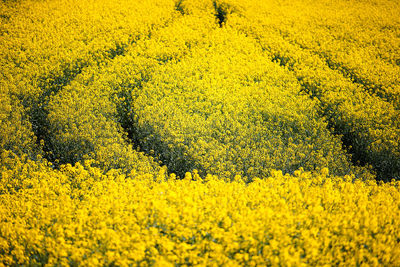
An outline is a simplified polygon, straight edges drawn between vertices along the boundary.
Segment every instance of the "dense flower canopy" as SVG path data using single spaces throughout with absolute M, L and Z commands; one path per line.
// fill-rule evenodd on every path
M 0 265 L 133 266 L 204 265 L 208 266 L 267 265 L 400 265 L 400 7 L 400 2 L 389 0 L 290 1 L 224 0 L 87 0 L 24 0 L 16 1 L 4 0 L 0 5 Z

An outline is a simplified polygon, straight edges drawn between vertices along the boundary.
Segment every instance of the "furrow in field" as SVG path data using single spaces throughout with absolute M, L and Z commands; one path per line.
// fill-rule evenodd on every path
M 91 66 L 101 68 L 109 63 L 117 56 L 123 55 L 126 49 L 138 40 L 149 37 L 152 31 L 165 26 L 172 20 L 177 17 L 173 1 L 160 4 L 145 3 L 139 4 L 123 2 L 111 6 L 92 3 L 77 3 L 73 6 L 68 18 L 64 17 L 63 9 L 64 1 L 54 1 L 48 5 L 28 2 L 19 4 L 26 8 L 26 12 L 21 13 L 8 25 L 8 29 L 12 34 L 4 39 L 5 46 L 10 48 L 7 54 L 1 59 L 5 61 L 4 72 L 4 82 L 10 87 L 9 94 L 13 96 L 16 95 L 24 107 L 27 118 L 37 141 L 41 143 L 47 157 L 56 166 L 60 163 L 74 163 L 75 158 L 67 155 L 61 155 L 51 132 L 54 128 L 49 118 L 49 103 L 61 92 L 70 86 L 77 77 L 87 68 Z M 103 19 L 99 21 L 96 17 L 101 12 Z M 123 12 L 120 5 L 127 5 Z M 59 20 L 54 19 L 57 15 L 61 16 Z M 87 4 L 92 6 L 86 9 Z M 55 34 L 54 29 L 58 29 Z
M 190 51 L 190 47 L 201 41 L 202 35 L 209 29 L 205 28 L 195 36 L 192 34 L 197 24 L 205 22 L 195 16 L 184 16 L 178 17 L 167 25 L 151 32 L 151 36 L 140 40 L 126 49 L 126 53 L 115 58 L 105 66 L 92 66 L 85 69 L 83 73 L 61 92 L 50 99 L 49 106 L 50 137 L 53 143 L 55 158 L 60 159 L 60 163 L 75 162 L 93 158 L 95 164 L 106 170 L 113 169 L 121 169 L 128 173 L 133 170 L 139 173 L 152 173 L 160 169 L 157 162 L 152 159 L 155 154 L 140 147 L 140 142 L 132 125 L 133 116 L 131 104 L 132 98 L 141 93 L 141 85 L 151 78 L 152 72 L 156 69 L 170 61 L 178 61 Z M 212 28 L 216 25 L 212 23 Z
M 203 174 L 210 173 L 232 178 L 237 175 L 251 179 L 255 177 L 266 177 L 272 169 L 279 169 L 287 173 L 292 173 L 301 166 L 309 171 L 329 167 L 333 173 L 344 174 L 364 171 L 354 169 L 342 148 L 339 139 L 334 137 L 326 128 L 326 124 L 315 114 L 313 107 L 316 103 L 300 92 L 300 87 L 295 77 L 265 56 L 259 56 L 263 53 L 254 41 L 236 32 L 223 27 L 208 34 L 207 45 L 196 48 L 188 57 L 183 58 L 178 62 L 168 62 L 156 71 L 149 80 L 142 85 L 142 91 L 137 97 L 132 99 L 133 127 L 143 150 L 155 152 L 159 158 L 167 165 L 170 171 L 182 176 L 185 172 L 197 169 Z
M 399 130 L 400 120 L 399 111 L 389 103 L 374 95 L 366 94 L 363 88 L 342 75 L 339 71 L 331 69 L 320 57 L 309 51 L 303 49 L 299 46 L 288 41 L 272 27 L 268 23 L 267 17 L 260 12 L 259 17 L 236 17 L 230 20 L 230 26 L 235 28 L 255 38 L 268 56 L 293 72 L 301 84 L 304 91 L 320 101 L 319 112 L 329 123 L 330 128 L 337 134 L 343 136 L 342 140 L 353 155 L 354 163 L 372 164 L 381 179 L 389 179 L 399 177 L 400 164 L 399 137 Z M 256 26 L 255 20 L 262 21 L 263 17 L 267 24 Z
M 277 29 L 284 38 L 294 45 L 298 45 L 302 49 L 317 55 L 324 61 L 329 68 L 340 73 L 345 77 L 358 84 L 369 94 L 379 96 L 382 100 L 390 103 L 398 110 L 400 106 L 400 82 L 397 75 L 400 73 L 400 68 L 387 63 L 373 55 L 366 49 L 335 39 L 324 40 L 324 44 L 314 44 L 307 39 L 302 38 L 301 31 L 298 32 L 293 29 L 278 29 Z M 328 35 L 333 30 L 326 30 L 318 34 L 322 35 Z M 341 46 L 345 48 L 340 49 Z
M 277 28 L 289 41 L 299 44 L 303 48 L 317 54 L 326 61 L 331 68 L 338 70 L 346 77 L 363 86 L 367 92 L 378 96 L 392 104 L 398 109 L 400 102 L 400 82 L 399 77 L 400 67 L 381 58 L 382 53 L 395 56 L 396 53 L 390 53 L 396 47 L 400 48 L 400 40 L 396 34 L 399 30 L 400 21 L 397 15 L 400 9 L 398 4 L 386 2 L 382 2 L 374 4 L 366 2 L 358 3 L 351 5 L 345 1 L 339 1 L 333 5 L 327 1 L 316 2 L 302 9 L 298 9 L 295 1 L 284 8 L 280 7 L 271 15 L 275 19 L 273 27 Z M 386 30 L 387 36 L 383 37 L 382 29 L 392 29 L 392 32 Z M 331 12 L 332 8 L 340 12 Z

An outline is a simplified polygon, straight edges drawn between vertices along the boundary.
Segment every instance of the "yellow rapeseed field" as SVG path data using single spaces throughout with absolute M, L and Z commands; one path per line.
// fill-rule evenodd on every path
M 289 0 L 84 0 L 2 0 L 0 4 L 0 266 L 351 266 L 400 266 L 400 15 L 400 2 L 393 0 Z

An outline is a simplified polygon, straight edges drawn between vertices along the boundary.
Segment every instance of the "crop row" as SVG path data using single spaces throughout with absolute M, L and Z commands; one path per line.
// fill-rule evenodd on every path
M 326 128 L 326 123 L 316 115 L 313 101 L 300 91 L 301 87 L 294 76 L 266 57 L 262 56 L 262 52 L 254 41 L 236 32 L 225 29 L 217 29 L 214 34 L 208 34 L 209 45 L 203 48 L 194 49 L 192 53 L 178 62 L 169 62 L 153 74 L 151 79 L 144 84 L 137 98 L 133 98 L 131 106 L 138 121 L 133 124 L 144 149 L 157 151 L 161 160 L 175 172 L 181 175 L 194 168 L 200 170 L 202 174 L 209 173 L 230 176 L 263 177 L 269 174 L 272 168 L 291 173 L 300 167 L 311 170 L 328 166 L 335 174 L 343 174 L 351 172 L 351 166 L 338 138 L 334 137 Z
M 205 12 L 195 15 L 185 15 L 166 27 L 152 33 L 151 38 L 138 41 L 123 54 L 101 69 L 89 67 L 67 87 L 49 102 L 49 115 L 51 139 L 56 145 L 58 157 L 79 157 L 66 159 L 64 163 L 90 158 L 100 160 L 102 165 L 116 157 L 123 158 L 126 152 L 115 147 L 111 149 L 100 140 L 112 139 L 114 131 L 98 121 L 105 116 L 115 125 L 120 123 L 132 141 L 148 154 L 156 157 L 172 171 L 182 177 L 185 172 L 197 169 L 203 174 L 210 173 L 231 177 L 238 175 L 250 178 L 268 176 L 273 168 L 292 173 L 301 166 L 307 170 L 315 170 L 328 166 L 333 174 L 362 173 L 366 170 L 356 170 L 350 162 L 349 157 L 342 149 L 340 139 L 332 135 L 327 129 L 327 125 L 315 112 L 315 102 L 302 92 L 297 80 L 291 73 L 261 54 L 261 50 L 253 40 L 233 31 L 218 27 L 213 15 Z M 129 157 L 124 164 L 128 165 Z
M 127 1 L 100 3 L 93 1 L 79 2 L 53 1 L 37 2 L 32 0 L 15 3 L 6 2 L 2 4 L 2 17 L 5 21 L 2 39 L 3 46 L 1 50 L 2 82 L 4 93 L 4 115 L 1 119 L 4 136 L 2 140 L 2 149 L 10 150 L 20 154 L 29 153 L 33 159 L 37 154 L 42 154 L 52 161 L 56 167 L 59 163 L 76 162 L 88 148 L 94 146 L 78 135 L 70 137 L 76 147 L 81 147 L 82 152 L 73 148 L 60 154 L 63 147 L 71 147 L 71 142 L 66 142 L 60 145 L 60 140 L 52 138 L 56 132 L 50 132 L 56 127 L 74 127 L 78 118 L 69 116 L 75 107 L 71 105 L 64 113 L 65 119 L 71 119 L 68 125 L 52 125 L 49 116 L 50 103 L 58 94 L 69 90 L 71 82 L 80 75 L 84 69 L 89 67 L 100 68 L 119 55 L 123 54 L 128 47 L 138 40 L 149 36 L 151 32 L 173 20 L 177 15 L 173 1 L 158 3 L 144 2 L 139 4 Z M 101 148 L 111 154 L 107 157 L 103 156 L 100 161 L 107 162 L 106 169 L 120 165 L 120 155 L 111 151 L 119 151 L 133 163 L 140 159 L 147 161 L 142 154 L 138 153 L 123 140 L 123 135 L 116 124 L 101 116 L 110 112 L 110 108 L 103 105 L 104 111 L 90 112 L 89 116 L 97 118 L 87 122 L 92 126 L 79 129 L 79 134 L 89 136 L 97 132 L 97 149 L 101 143 Z M 82 102 L 79 106 L 87 112 L 91 107 Z M 97 128 L 90 132 L 90 131 L 94 124 Z M 9 134 L 12 130 L 17 135 Z M 97 129 L 102 129 L 102 135 Z M 84 99 L 90 101 L 95 99 Z M 95 101 L 90 103 L 96 105 Z M 44 152 L 40 153 L 41 148 Z
M 67 86 L 50 100 L 48 106 L 48 113 L 49 129 L 48 136 L 52 143 L 54 158 L 59 159 L 61 164 L 71 163 L 88 159 L 93 159 L 105 170 L 116 168 L 122 169 L 129 173 L 133 169 L 139 170 L 141 165 L 146 165 L 141 169 L 144 173 L 149 172 L 148 164 L 139 159 L 144 157 L 143 152 L 138 154 L 135 150 L 140 143 L 135 132 L 126 127 L 132 119 L 132 108 L 127 104 L 138 91 L 142 84 L 151 76 L 152 70 L 169 61 L 180 57 L 187 52 L 191 42 L 197 42 L 197 37 L 193 34 L 193 23 L 204 23 L 195 16 L 190 18 L 182 17 L 165 27 L 152 32 L 152 37 L 148 39 L 142 39 L 126 49 L 126 53 L 115 58 L 106 66 L 89 66 Z M 153 168 L 157 168 L 154 161 Z M 152 152 L 147 155 L 154 155 Z M 205 32 L 206 28 L 201 32 Z M 159 49 L 162 45 L 163 49 Z
M 112 36 L 106 37 L 108 31 L 93 23 L 93 17 L 87 16 L 90 21 L 83 29 L 81 23 L 75 25 L 78 35 L 69 42 L 63 35 L 58 38 L 64 42 L 52 44 L 53 39 L 37 38 L 49 42 L 39 48 L 31 35 L 10 36 L 10 47 L 19 41 L 26 46 L 4 57 L 9 68 L 5 68 L 3 81 L 8 88 L 10 98 L 18 97 L 22 106 L 16 101 L 13 109 L 22 113 L 15 116 L 30 120 L 21 123 L 28 133 L 31 126 L 36 138 L 28 138 L 32 144 L 43 139 L 47 158 L 56 163 L 72 163 L 93 157 L 105 169 L 117 167 L 131 169 L 134 162 L 145 155 L 138 156 L 134 148 L 138 145 L 148 154 L 155 156 L 180 176 L 195 168 L 204 173 L 208 172 L 252 177 L 268 175 L 271 169 L 280 169 L 291 173 L 301 166 L 309 170 L 328 166 L 336 175 L 355 171 L 341 145 L 341 141 L 352 153 L 354 163 L 372 164 L 381 179 L 398 177 L 399 161 L 399 115 L 397 109 L 387 101 L 365 92 L 363 86 L 354 83 L 340 71 L 332 68 L 321 55 L 321 51 L 305 48 L 308 43 L 293 33 L 292 29 L 278 20 L 268 20 L 261 11 L 254 15 L 251 8 L 241 3 L 180 1 L 171 6 L 169 15 L 163 19 L 155 18 L 153 24 L 144 18 L 135 18 L 139 27 L 128 34 L 127 26 L 122 28 L 116 18 L 108 17 L 101 22 L 111 21 Z M 42 18 L 43 27 L 29 34 L 46 34 L 59 24 L 48 24 L 51 14 Z M 90 30 L 98 32 L 92 43 L 80 40 L 80 34 Z M 10 33 L 21 31 L 18 24 L 11 22 Z M 328 132 L 327 125 L 334 133 L 344 136 L 341 140 Z M 318 99 L 307 100 L 302 91 Z M 10 140 L 4 147 L 10 148 L 14 141 Z M 155 7 L 161 13 L 167 6 Z M 290 70 L 277 66 L 272 59 Z M 148 8 L 144 3 L 137 11 Z M 36 5 L 28 7 L 40 11 Z M 246 34 L 237 34 L 235 28 Z M 263 50 L 253 41 L 254 37 Z M 126 139 L 127 134 L 134 146 Z M 149 31 L 149 22 L 154 29 Z M 255 23 L 259 20 L 267 23 Z
M 269 25 L 278 30 L 288 40 L 299 45 L 304 49 L 318 54 L 331 68 L 336 69 L 356 83 L 360 84 L 371 94 L 375 94 L 399 108 L 400 80 L 399 81 L 400 66 L 395 62 L 399 60 L 398 47 L 400 43 L 400 38 L 397 27 L 399 20 L 393 3 L 382 1 L 373 8 L 371 3 L 366 2 L 357 3 L 348 8 L 339 8 L 345 6 L 346 2 L 331 3 L 327 1 L 323 1 L 308 6 L 299 11 L 295 1 L 288 6 L 275 8 L 270 8 L 270 15 L 274 23 Z M 335 12 L 331 12 L 334 7 Z
M 399 176 L 400 165 L 400 118 L 398 109 L 391 103 L 375 95 L 366 92 L 364 86 L 354 82 L 340 71 L 330 66 L 322 56 L 298 44 L 305 42 L 299 36 L 288 38 L 279 30 L 280 24 L 280 19 L 262 12 L 262 6 L 253 9 L 248 8 L 248 12 L 240 16 L 231 16 L 228 25 L 257 39 L 265 54 L 293 72 L 301 84 L 303 90 L 319 101 L 318 109 L 321 116 L 325 118 L 335 133 L 343 136 L 342 141 L 353 154 L 353 161 L 363 164 L 372 164 L 381 179 L 391 179 Z

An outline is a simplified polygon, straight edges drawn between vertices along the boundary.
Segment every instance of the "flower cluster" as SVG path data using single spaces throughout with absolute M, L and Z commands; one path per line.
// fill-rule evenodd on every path
M 400 265 L 400 141 L 399 36 L 398 5 L 389 0 L 333 1 L 177 0 L 86 0 L 28 0 L 24 1 L 1 1 L 0 11 L 0 265 L 99 266 L 158 266 L 203 265 L 207 266 L 350 265 Z
M 172 175 L 167 180 L 163 169 L 158 175 L 143 175 L 131 180 L 116 170 L 105 174 L 98 168 L 91 167 L 89 162 L 77 166 L 66 165 L 59 171 L 32 162 L 15 160 L 7 163 L 10 169 L 2 169 L 0 212 L 0 262 L 6 265 L 106 265 L 130 266 L 135 265 L 224 265 L 232 266 L 243 265 L 253 266 L 266 265 L 337 265 L 399 265 L 400 212 L 398 208 L 400 204 L 399 182 L 378 185 L 375 181 L 371 182 L 353 181 L 354 176 L 328 177 L 328 168 L 314 174 L 298 170 L 293 176 L 283 175 L 281 171 L 273 171 L 271 177 L 255 180 L 247 185 L 238 177 L 232 183 L 221 177 L 207 175 L 202 180 L 196 171 L 186 174 L 184 179 L 178 180 Z M 8 187 L 17 176 L 20 182 L 18 187 Z

